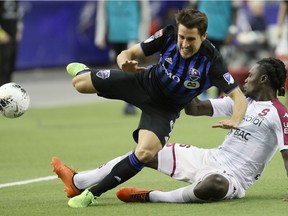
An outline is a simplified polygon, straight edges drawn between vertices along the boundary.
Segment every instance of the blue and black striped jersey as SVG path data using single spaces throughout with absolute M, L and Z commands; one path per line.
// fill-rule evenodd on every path
M 158 52 L 160 52 L 160 59 L 158 63 L 152 66 L 150 76 L 151 93 L 155 94 L 156 93 L 158 97 L 164 100 L 174 107 L 181 109 L 191 100 L 212 86 L 215 86 L 225 93 L 229 93 L 238 86 L 230 74 L 220 54 L 214 46 L 207 40 L 204 40 L 198 52 L 190 58 L 186 59 L 182 58 L 179 52 L 177 42 L 177 33 L 174 26 L 169 25 L 157 32 L 147 40 L 141 43 L 141 47 L 145 55 L 148 56 Z

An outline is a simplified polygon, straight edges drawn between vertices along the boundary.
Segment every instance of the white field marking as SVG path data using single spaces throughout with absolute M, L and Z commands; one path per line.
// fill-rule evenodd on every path
M 42 177 L 28 180 L 21 181 L 8 183 L 0 184 L 0 188 L 10 187 L 15 186 L 23 185 L 33 183 L 45 181 L 49 181 L 52 180 L 57 179 L 57 175 L 53 175 L 53 176 Z

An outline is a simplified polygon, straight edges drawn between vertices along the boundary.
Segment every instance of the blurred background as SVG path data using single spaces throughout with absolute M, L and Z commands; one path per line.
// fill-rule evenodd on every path
M 109 62 L 108 47 L 105 49 L 98 49 L 94 44 L 95 30 L 95 18 L 97 2 L 85 1 L 20 1 L 19 8 L 20 8 L 23 24 L 23 32 L 22 39 L 19 44 L 16 70 L 30 69 L 37 67 L 43 68 L 65 66 L 68 62 L 76 61 L 96 65 L 104 65 Z M 261 1 L 237 1 L 239 4 L 237 25 L 239 32 L 236 33 L 233 44 L 229 48 L 237 47 L 237 54 L 239 54 L 239 48 L 243 49 L 243 59 L 235 58 L 231 65 L 240 66 L 247 66 L 247 61 L 254 61 L 248 55 L 247 50 L 251 51 L 251 55 L 254 55 L 248 46 L 251 45 L 255 52 L 255 44 L 263 53 L 263 55 L 273 55 L 273 50 L 277 44 L 276 24 L 280 1 Z M 151 21 L 150 32 L 151 34 L 168 23 L 174 23 L 173 12 L 177 12 L 177 10 L 189 5 L 194 6 L 195 1 L 192 2 L 188 1 L 150 1 L 151 13 Z M 253 37 L 250 19 L 253 14 L 253 6 L 259 10 L 255 16 L 264 16 L 257 19 L 264 24 L 259 31 L 263 31 L 264 39 L 258 35 L 258 39 Z M 242 38 L 237 41 L 237 35 L 242 34 Z M 255 2 L 255 5 L 249 7 L 249 2 Z M 91 10 L 86 9 L 88 3 Z M 96 8 L 91 8 L 93 3 Z M 244 31 L 248 35 L 243 35 Z M 229 54 L 233 55 L 233 51 Z M 256 27 L 255 31 L 259 30 Z
M 19 1 L 18 7 L 20 16 L 22 36 L 18 43 L 16 63 L 12 78 L 12 80 L 20 81 L 33 70 L 33 76 L 37 75 L 37 71 L 49 74 L 56 78 L 59 71 L 63 72 L 65 67 L 68 63 L 76 61 L 84 63 L 91 66 L 102 67 L 108 67 L 115 66 L 115 61 L 111 56 L 111 45 L 108 41 L 105 46 L 97 46 L 95 38 L 99 30 L 97 24 L 107 22 L 104 20 L 97 21 L 99 1 Z M 278 33 L 278 19 L 280 4 L 284 1 L 253 1 L 249 0 L 231 1 L 203 1 L 192 0 L 188 1 L 144 1 L 148 4 L 145 16 L 149 16 L 147 27 L 148 31 L 147 35 L 150 35 L 167 24 L 174 23 L 174 14 L 180 9 L 184 7 L 193 7 L 204 11 L 208 16 L 210 26 L 220 30 L 224 23 L 223 21 L 216 22 L 220 15 L 233 12 L 233 20 L 231 15 L 230 23 L 224 25 L 228 26 L 227 37 L 220 40 L 221 44 L 219 48 L 232 74 L 245 74 L 251 65 L 261 58 L 271 56 L 277 56 L 287 62 L 288 57 L 287 14 L 286 17 L 286 23 L 281 27 L 284 32 L 281 39 Z M 212 4 L 219 5 L 223 3 L 231 2 L 231 8 L 224 13 Z M 212 29 L 208 29 L 208 38 L 213 41 L 209 36 L 214 34 Z M 125 5 L 128 1 L 113 1 L 113 3 L 121 2 Z M 207 2 L 206 6 L 200 4 Z M 240 82 L 244 81 L 239 76 Z

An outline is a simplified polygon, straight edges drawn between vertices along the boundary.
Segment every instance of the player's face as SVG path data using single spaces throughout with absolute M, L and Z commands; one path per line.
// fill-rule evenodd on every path
M 179 24 L 178 29 L 178 48 L 181 56 L 185 59 L 192 57 L 195 53 L 197 53 L 202 43 L 206 38 L 207 33 L 206 33 L 202 36 L 200 36 L 197 28 L 194 28 L 190 29 L 181 24 Z
M 255 98 L 255 94 L 256 96 L 258 92 L 261 91 L 260 86 L 260 73 L 258 69 L 259 65 L 257 64 L 253 66 L 248 73 L 248 77 L 245 80 L 245 84 L 244 82 L 243 88 L 245 95 L 251 97 L 251 98 Z

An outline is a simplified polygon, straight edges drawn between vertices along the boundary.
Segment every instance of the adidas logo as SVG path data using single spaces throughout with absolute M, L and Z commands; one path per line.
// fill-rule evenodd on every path
M 164 59 L 166 60 L 165 61 L 169 63 L 170 64 L 172 64 L 172 57 L 168 57 Z

